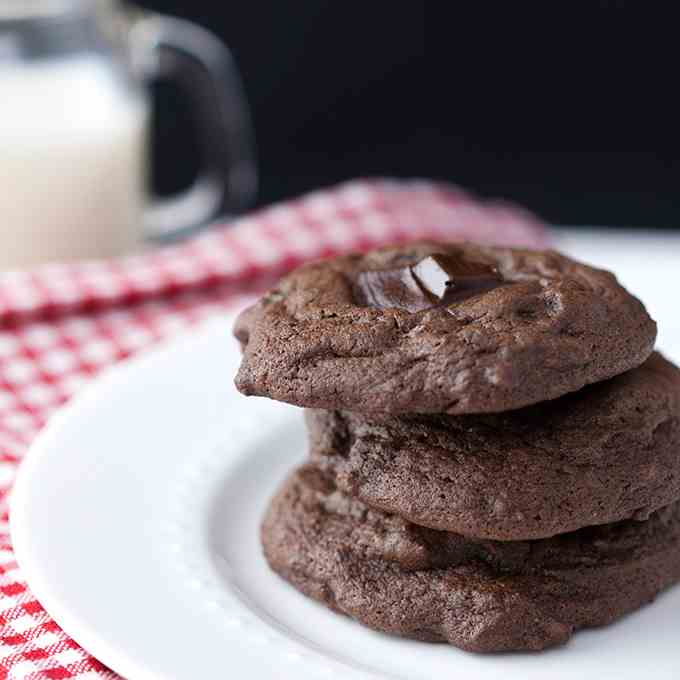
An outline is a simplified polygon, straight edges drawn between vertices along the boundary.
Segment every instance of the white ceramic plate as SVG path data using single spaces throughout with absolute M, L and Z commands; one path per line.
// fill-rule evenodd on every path
M 304 598 L 268 570 L 259 548 L 258 525 L 268 498 L 289 469 L 303 457 L 305 444 L 300 412 L 283 404 L 239 397 L 230 383 L 238 361 L 238 349 L 230 337 L 231 319 L 221 317 L 167 346 L 112 369 L 55 417 L 32 448 L 21 471 L 13 497 L 12 532 L 17 558 L 33 590 L 53 617 L 83 646 L 126 678 L 201 680 L 213 678 L 263 679 L 370 678 L 428 679 L 439 678 L 541 680 L 578 677 L 638 679 L 651 672 L 656 680 L 677 679 L 680 666 L 680 587 L 663 594 L 656 603 L 610 627 L 579 633 L 566 647 L 537 654 L 474 656 L 447 646 L 410 642 L 375 633 Z M 565 244 L 584 257 L 619 267 L 624 281 L 643 296 L 665 327 L 660 337 L 669 354 L 680 361 L 680 324 L 675 325 L 675 304 L 658 293 L 665 284 L 677 290 L 677 264 L 670 253 L 663 265 L 661 255 L 646 265 L 635 241 L 628 256 L 581 245 L 579 241 Z

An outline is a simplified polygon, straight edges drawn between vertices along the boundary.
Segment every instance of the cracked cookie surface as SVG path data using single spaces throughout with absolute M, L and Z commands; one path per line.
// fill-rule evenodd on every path
M 458 416 L 434 415 L 367 415 L 346 411 L 307 410 L 306 414 L 312 459 L 327 471 L 341 489 L 373 507 L 400 514 L 415 523 L 468 536 L 504 540 L 543 538 L 588 526 L 631 518 L 644 519 L 649 513 L 680 498 L 680 370 L 656 352 L 643 365 L 624 374 L 563 397 L 507 413 Z
M 235 384 L 246 395 L 265 396 L 302 406 L 379 413 L 488 413 L 504 411 L 555 398 L 628 370 L 642 363 L 651 354 L 657 329 L 640 302 L 622 287 L 611 273 L 583 265 L 553 251 L 534 251 L 461 244 L 422 242 L 305 265 L 282 279 L 279 285 L 239 317 L 234 330 L 245 351 Z
M 475 541 L 414 526 L 397 517 L 373 510 L 339 492 L 324 472 L 308 464 L 291 474 L 272 500 L 261 527 L 265 557 L 276 572 L 302 592 L 376 630 L 426 641 L 445 641 L 463 649 L 480 652 L 541 649 L 566 642 L 577 628 L 607 624 L 653 599 L 657 593 L 680 579 L 680 505 L 676 503 L 652 514 L 646 522 L 629 521 L 586 529 L 550 539 L 513 544 Z

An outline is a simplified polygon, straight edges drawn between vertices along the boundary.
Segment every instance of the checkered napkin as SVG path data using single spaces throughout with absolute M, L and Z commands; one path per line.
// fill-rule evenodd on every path
M 501 203 L 479 203 L 457 188 L 420 181 L 365 180 L 352 182 L 255 213 L 184 243 L 122 260 L 48 266 L 28 272 L 0 274 L 0 678 L 48 679 L 117 677 L 64 633 L 32 595 L 15 560 L 7 525 L 8 513 L 7 498 L 18 465 L 29 444 L 52 413 L 103 368 L 209 316 L 237 305 L 240 295 L 257 291 L 305 260 L 421 237 L 465 239 L 508 244 L 542 245 L 545 238 L 542 225 L 525 212 Z

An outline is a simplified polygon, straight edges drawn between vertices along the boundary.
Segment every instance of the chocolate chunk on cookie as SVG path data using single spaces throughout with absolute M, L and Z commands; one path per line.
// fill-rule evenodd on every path
M 302 406 L 379 413 L 487 413 L 504 411 L 555 398 L 623 372 L 641 364 L 652 351 L 657 329 L 640 302 L 619 285 L 613 274 L 581 264 L 550 250 L 543 252 L 462 244 L 423 242 L 305 265 L 291 274 L 238 319 L 235 332 L 245 351 L 235 384 L 243 394 L 266 396 Z
M 339 488 L 375 508 L 396 513 L 417 524 L 474 537 L 502 540 L 538 539 L 588 526 L 632 518 L 643 519 L 651 512 L 680 498 L 680 370 L 656 352 L 640 367 L 562 398 L 505 413 L 461 416 L 431 415 L 365 415 L 347 411 L 307 411 L 312 460 L 329 472 Z
M 657 593 L 680 579 L 680 504 L 675 504 L 653 514 L 646 522 L 629 521 L 579 531 L 556 538 L 519 544 L 519 549 L 500 543 L 494 556 L 492 543 L 473 543 L 466 549 L 466 538 L 429 535 L 438 533 L 407 525 L 391 516 L 363 507 L 359 502 L 343 498 L 321 472 L 305 466 L 287 480 L 272 501 L 261 528 L 265 555 L 271 567 L 300 591 L 374 629 L 419 640 L 444 641 L 470 651 L 536 650 L 566 642 L 577 628 L 607 624 L 653 599 Z

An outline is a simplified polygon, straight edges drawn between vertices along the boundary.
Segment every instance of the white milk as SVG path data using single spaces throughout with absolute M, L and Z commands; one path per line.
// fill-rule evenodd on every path
M 142 240 L 142 216 L 146 198 L 146 147 L 148 112 L 147 102 L 142 96 L 125 89 L 105 60 L 92 56 L 21 64 L 0 65 L 0 268 L 7 269 L 33 265 L 43 261 L 119 255 L 134 249 Z

